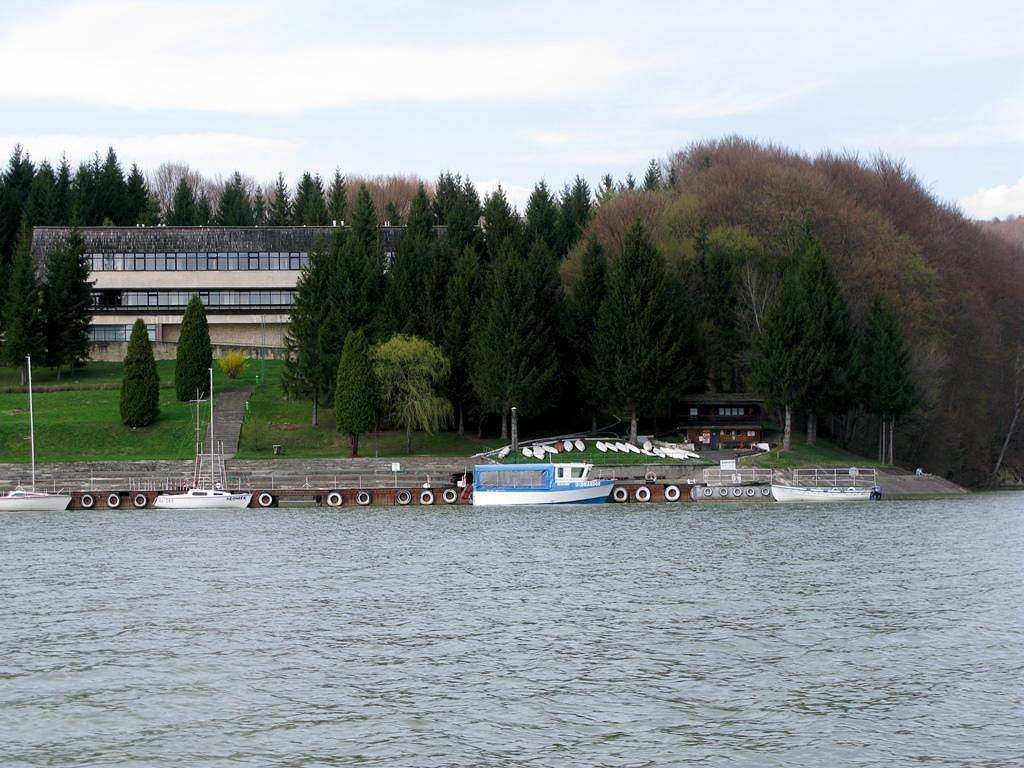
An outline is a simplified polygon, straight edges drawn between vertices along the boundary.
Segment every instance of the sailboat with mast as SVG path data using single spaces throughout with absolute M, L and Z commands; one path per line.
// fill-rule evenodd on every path
M 248 507 L 251 500 L 252 493 L 232 493 L 226 490 L 226 474 L 222 453 L 217 453 L 214 432 L 213 369 L 209 368 L 209 392 L 210 420 L 208 434 L 208 451 L 204 451 L 199 436 L 197 406 L 197 432 L 196 455 L 192 486 L 182 493 L 164 493 L 157 496 L 154 502 L 154 508 L 171 509 L 239 509 Z M 209 459 L 209 477 L 204 476 L 203 461 Z
M 20 486 L 9 492 L 0 496 L 0 512 L 43 511 L 63 511 L 67 509 L 71 501 L 70 495 L 64 494 L 41 492 L 36 492 L 34 424 L 34 415 L 32 385 L 31 357 L 26 355 L 30 425 L 31 479 L 31 489 L 26 489 Z

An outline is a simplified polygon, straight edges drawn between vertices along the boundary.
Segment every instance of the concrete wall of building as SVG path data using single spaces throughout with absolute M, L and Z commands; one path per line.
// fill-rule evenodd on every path
M 286 350 L 282 347 L 269 347 L 265 348 L 236 344 L 212 343 L 213 355 L 215 359 L 234 351 L 240 351 L 251 359 L 258 359 L 261 355 L 265 359 L 284 359 Z M 89 359 L 93 361 L 122 362 L 127 352 L 127 342 L 103 342 L 90 345 L 89 352 Z M 154 357 L 159 360 L 175 359 L 177 351 L 177 343 L 159 341 L 153 343 Z
M 212 270 L 208 271 L 98 271 L 90 274 L 94 290 L 188 290 L 255 288 L 272 288 L 285 289 L 294 288 L 301 272 L 297 270 L 270 270 L 230 271 Z

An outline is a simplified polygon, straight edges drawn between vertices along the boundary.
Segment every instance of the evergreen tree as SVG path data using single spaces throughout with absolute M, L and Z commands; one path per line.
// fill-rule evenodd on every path
M 99 184 L 100 168 L 99 159 L 96 155 L 92 160 L 81 163 L 76 171 L 72 184 L 71 207 L 70 219 L 72 224 L 79 226 L 94 226 L 102 223 L 103 217 L 100 205 Z
M 314 176 L 307 172 L 303 175 L 297 188 L 293 208 L 293 220 L 296 225 L 325 225 L 329 222 L 322 181 L 318 175 Z
M 31 231 L 26 221 L 22 226 L 8 280 L 7 297 L 4 308 L 4 342 L 2 352 L 4 361 L 11 366 L 21 366 L 21 385 L 27 384 L 25 360 L 27 355 L 41 357 L 45 342 L 42 315 L 42 296 L 31 251 Z
M 287 352 L 283 380 L 284 389 L 291 396 L 309 396 L 312 400 L 312 425 L 319 425 L 319 405 L 321 398 L 332 390 L 339 356 L 330 354 L 339 337 L 331 335 L 330 315 L 337 305 L 337 297 L 333 293 L 333 263 L 337 256 L 334 248 L 329 249 L 319 238 L 310 253 L 308 266 L 304 267 L 298 279 L 285 340 Z
M 51 208 L 53 212 L 54 220 L 57 225 L 70 225 L 72 187 L 70 166 L 66 157 L 62 157 L 57 173 Z
M 150 224 L 154 207 L 153 197 L 150 193 L 144 176 L 138 166 L 133 164 L 130 170 L 125 189 L 125 223 L 129 225 L 142 224 Z
M 46 226 L 56 224 L 55 215 L 52 207 L 56 184 L 56 178 L 52 168 L 47 161 L 43 161 L 38 167 L 34 176 L 26 203 L 24 214 L 31 226 Z
M 336 246 L 341 256 L 336 262 L 335 280 L 331 295 L 335 296 L 331 320 L 334 332 L 340 340 L 349 330 L 363 329 L 370 338 L 378 338 L 385 318 L 382 311 L 385 287 L 383 258 L 376 212 L 368 191 L 363 184 L 358 192 L 353 210 L 351 228 L 343 238 L 336 238 Z
M 697 238 L 696 249 L 697 295 L 702 332 L 708 361 L 708 386 L 711 392 L 728 392 L 736 390 L 739 378 L 738 359 L 744 345 L 737 326 L 737 267 L 746 253 L 755 247 L 753 239 L 740 228 L 719 227 L 708 234 L 702 226 Z
M 89 281 L 90 265 L 85 253 L 85 243 L 77 230 L 73 230 L 51 253 L 46 265 L 44 282 L 42 292 L 47 364 L 57 370 L 58 380 L 63 366 L 74 368 L 88 360 L 89 344 L 89 328 L 91 320 L 91 285 Z
M 132 428 L 148 426 L 156 420 L 159 414 L 159 377 L 146 325 L 141 318 L 135 321 L 130 338 L 124 362 L 122 384 L 120 394 L 120 412 L 122 423 Z
M 557 248 L 559 210 L 556 202 L 544 181 L 540 181 L 534 188 L 527 204 L 525 217 L 526 221 L 525 244 L 529 248 L 536 242 L 541 242 L 546 249 L 553 252 Z
M 179 401 L 184 402 L 203 397 L 208 393 L 208 372 L 212 365 L 212 351 L 207 320 L 204 308 L 198 296 L 194 295 L 189 301 L 182 320 L 177 348 L 175 372 L 175 389 Z
M 460 252 L 468 245 L 478 249 L 480 238 L 478 223 L 482 212 L 479 197 L 473 185 L 468 179 L 464 183 L 460 177 L 449 174 L 442 174 L 437 183 L 434 200 L 435 218 L 447 228 L 446 237 L 449 243 L 448 252 L 454 254 Z
M 257 187 L 253 195 L 252 203 L 253 221 L 255 226 L 265 226 L 267 223 L 267 206 L 265 197 L 261 188 Z
M 173 196 L 170 208 L 167 213 L 166 222 L 168 226 L 191 226 L 195 223 L 196 215 L 196 197 L 187 177 L 183 175 L 179 181 Z
M 402 226 L 401 216 L 394 202 L 389 200 L 386 204 L 384 214 L 385 221 L 391 226 Z
M 413 200 L 410 215 L 410 224 L 401 237 L 388 276 L 386 294 L 388 326 L 391 331 L 416 336 L 427 336 L 429 309 L 424 302 L 428 294 L 433 255 L 436 242 L 429 221 L 429 204 L 422 186 Z
M 17 241 L 34 175 L 35 169 L 27 154 L 23 153 L 21 146 L 16 145 L 0 181 L 0 234 L 0 257 L 4 264 L 9 264 Z
M 599 205 L 609 200 L 616 195 L 618 191 L 611 175 L 606 173 L 602 178 L 596 194 L 596 204 Z
M 805 358 L 803 371 L 804 387 L 799 404 L 808 415 L 807 444 L 814 445 L 816 441 L 818 415 L 843 413 L 852 406 L 856 395 L 856 383 L 858 360 L 857 336 L 850 314 L 819 243 L 806 227 L 801 236 L 799 246 L 802 250 L 798 264 L 802 286 L 803 313 L 805 318 L 804 339 Z
M 558 229 L 558 240 L 557 253 L 560 258 L 564 258 L 577 242 L 592 215 L 592 204 L 589 186 L 583 178 L 577 175 L 571 187 L 567 185 L 563 191 L 559 210 Z
M 696 324 L 678 290 L 669 283 L 662 258 L 639 218 L 624 234 L 621 254 L 610 265 L 607 276 L 606 294 L 596 326 L 594 351 L 596 368 L 600 376 L 605 403 L 614 410 L 630 417 L 629 440 L 636 442 L 639 415 L 652 415 L 665 406 L 674 395 L 681 394 L 702 381 L 703 370 Z
M 761 329 L 755 340 L 751 365 L 751 381 L 758 392 L 764 394 L 770 402 L 783 408 L 784 417 L 782 450 L 787 451 L 791 448 L 792 411 L 804 393 L 805 330 L 807 321 L 802 293 L 803 288 L 799 271 L 792 266 L 783 274 L 775 299 L 765 314 Z
M 109 147 L 106 157 L 99 171 L 97 182 L 97 188 L 96 217 L 101 221 L 108 221 L 115 225 L 121 225 L 132 223 L 128 221 L 128 214 L 126 201 L 127 191 L 123 172 L 113 147 Z
M 334 404 L 337 429 L 348 435 L 352 457 L 358 457 L 359 437 L 374 427 L 376 415 L 377 383 L 374 373 L 367 340 L 361 329 L 347 333 L 337 370 Z
M 327 205 L 329 218 L 339 226 L 341 226 L 345 220 L 347 212 L 347 187 L 345 177 L 340 174 L 340 170 L 336 169 L 328 191 L 328 200 Z
M 482 213 L 484 221 L 484 238 L 486 255 L 489 260 L 494 260 L 506 242 L 511 241 L 515 248 L 519 248 L 522 232 L 522 224 L 517 213 L 509 203 L 500 184 L 485 200 Z
M 426 238 L 432 238 L 434 234 L 433 224 L 434 224 L 430 201 L 422 182 L 418 187 L 410 206 L 409 219 L 406 226 L 405 235 Z
M 196 202 L 193 223 L 194 226 L 209 226 L 213 221 L 213 212 L 211 203 L 206 193 L 200 194 Z
M 451 366 L 451 375 L 445 383 L 445 391 L 455 409 L 458 435 L 464 434 L 466 417 L 474 401 L 474 391 L 470 375 L 474 317 L 474 311 L 476 306 L 480 266 L 479 259 L 474 249 L 468 245 L 454 261 L 452 272 L 446 286 L 445 304 L 446 308 L 441 336 L 442 349 Z
M 574 343 L 568 348 L 573 352 L 573 378 L 584 402 L 591 407 L 591 428 L 596 432 L 596 416 L 593 412 L 600 406 L 603 384 L 599 371 L 596 366 L 595 347 L 597 332 L 597 323 L 607 292 L 607 270 L 602 246 L 592 237 L 587 243 L 582 257 L 580 274 L 568 300 L 569 334 Z
M 525 414 L 538 414 L 549 404 L 555 393 L 558 371 L 555 331 L 555 321 L 560 305 L 560 284 L 554 260 L 542 242 L 537 241 L 525 259 L 507 242 L 491 266 L 483 288 L 473 341 L 470 377 L 476 393 L 485 407 L 501 415 L 501 439 L 507 439 L 507 419 L 510 408 L 515 405 Z
M 240 173 L 235 171 L 225 186 L 221 195 L 214 220 L 217 225 L 224 226 L 237 226 L 242 227 L 253 226 L 255 222 L 251 201 Z
M 654 159 L 652 159 L 647 169 L 643 184 L 644 189 L 648 191 L 656 191 L 663 188 L 664 183 L 661 165 Z
M 286 226 L 292 222 L 292 207 L 288 188 L 283 175 L 279 173 L 269 200 L 267 222 L 268 226 Z
M 867 410 L 879 418 L 879 461 L 892 464 L 894 460 L 895 427 L 897 419 L 910 411 L 917 403 L 917 393 L 910 367 L 910 353 L 904 338 L 900 324 L 890 304 L 877 295 L 873 302 L 865 324 L 862 355 L 863 363 L 863 396 Z

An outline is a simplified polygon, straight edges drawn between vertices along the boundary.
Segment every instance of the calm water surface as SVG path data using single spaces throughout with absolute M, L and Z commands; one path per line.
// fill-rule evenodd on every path
M 245 513 L 77 512 L 0 517 L 0 763 L 6 766 L 193 765 L 514 766 L 625 765 L 861 766 L 1024 765 L 1024 494 L 1001 495 L 843 507 L 675 505 L 504 511 L 280 510 Z

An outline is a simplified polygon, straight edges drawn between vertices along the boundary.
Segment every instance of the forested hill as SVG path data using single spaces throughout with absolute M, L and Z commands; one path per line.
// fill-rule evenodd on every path
M 1024 258 L 1024 214 L 1020 215 L 1008 217 L 1002 220 L 998 219 L 980 222 L 981 227 L 986 231 L 1001 237 L 1020 248 Z
M 987 478 L 1012 416 L 1014 360 L 1024 341 L 1024 260 L 1018 247 L 986 231 L 954 207 L 936 200 L 903 164 L 884 158 L 865 160 L 827 153 L 813 158 L 734 137 L 695 144 L 669 156 L 667 190 L 623 195 L 599 207 L 588 229 L 611 248 L 630 220 L 639 215 L 650 227 L 658 245 L 699 290 L 700 275 L 692 267 L 703 236 L 718 229 L 717 239 L 732 239 L 731 251 L 748 253 L 735 276 L 737 336 L 728 340 L 742 379 L 760 314 L 770 302 L 776 276 L 793 254 L 793 237 L 801 222 L 808 220 L 831 264 L 855 320 L 863 321 L 875 295 L 888 296 L 902 321 L 921 398 L 901 427 L 895 450 L 906 462 L 977 484 Z M 874 433 L 862 425 L 853 438 L 865 448 L 872 444 Z M 572 282 L 581 255 L 579 246 L 566 265 L 566 279 Z

